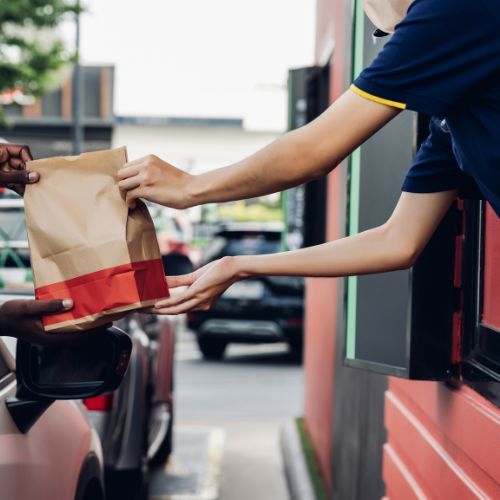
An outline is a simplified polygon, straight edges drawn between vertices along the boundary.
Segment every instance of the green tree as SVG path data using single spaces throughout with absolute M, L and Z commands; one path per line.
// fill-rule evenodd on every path
M 67 49 L 61 39 L 56 36 L 54 28 L 64 20 L 68 15 L 77 13 L 79 9 L 75 0 L 71 3 L 63 0 L 0 0 L 0 94 L 12 89 L 18 89 L 28 95 L 39 96 L 49 89 L 54 81 L 54 76 L 61 67 L 72 60 L 73 56 Z

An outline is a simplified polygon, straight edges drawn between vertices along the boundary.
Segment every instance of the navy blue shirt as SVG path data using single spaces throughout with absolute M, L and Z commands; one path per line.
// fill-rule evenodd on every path
M 363 97 L 403 109 L 408 109 L 432 115 L 429 136 L 420 149 L 403 185 L 403 190 L 411 192 L 433 192 L 457 189 L 465 196 L 482 193 L 500 218 L 500 0 L 415 0 L 410 6 L 406 18 L 396 26 L 395 32 L 370 66 L 364 70 L 350 88 Z

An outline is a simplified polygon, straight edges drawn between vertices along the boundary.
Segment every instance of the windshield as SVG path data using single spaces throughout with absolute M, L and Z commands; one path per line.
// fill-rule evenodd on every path
M 280 251 L 280 244 L 279 233 L 270 235 L 259 233 L 246 234 L 224 235 L 216 236 L 205 250 L 202 259 L 204 263 L 227 256 L 246 255 L 253 255 L 275 253 Z

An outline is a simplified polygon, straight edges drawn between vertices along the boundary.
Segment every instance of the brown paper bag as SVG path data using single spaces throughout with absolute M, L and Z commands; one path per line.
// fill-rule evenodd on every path
M 145 205 L 139 201 L 136 209 L 129 211 L 118 189 L 116 177 L 117 172 L 126 162 L 126 148 L 87 153 L 78 156 L 50 158 L 28 162 L 27 169 L 40 172 L 40 182 L 27 186 L 24 201 L 36 297 L 43 300 L 73 298 L 74 308 L 70 311 L 43 318 L 46 331 L 71 332 L 90 329 L 123 317 L 127 312 L 152 305 L 159 299 L 169 296 L 153 223 Z

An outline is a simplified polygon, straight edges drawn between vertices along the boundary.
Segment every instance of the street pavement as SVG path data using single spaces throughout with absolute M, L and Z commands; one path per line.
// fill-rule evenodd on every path
M 175 384 L 175 411 L 177 439 L 177 447 L 165 473 L 183 472 L 184 476 L 199 477 L 198 496 L 183 496 L 181 492 L 171 492 L 171 499 L 197 498 L 210 499 L 218 495 L 219 500 L 288 500 L 288 496 L 279 445 L 279 433 L 281 425 L 288 419 L 303 414 L 303 373 L 301 364 L 289 354 L 285 344 L 256 345 L 230 345 L 223 361 L 204 361 L 200 355 L 193 334 L 182 328 L 177 340 Z

